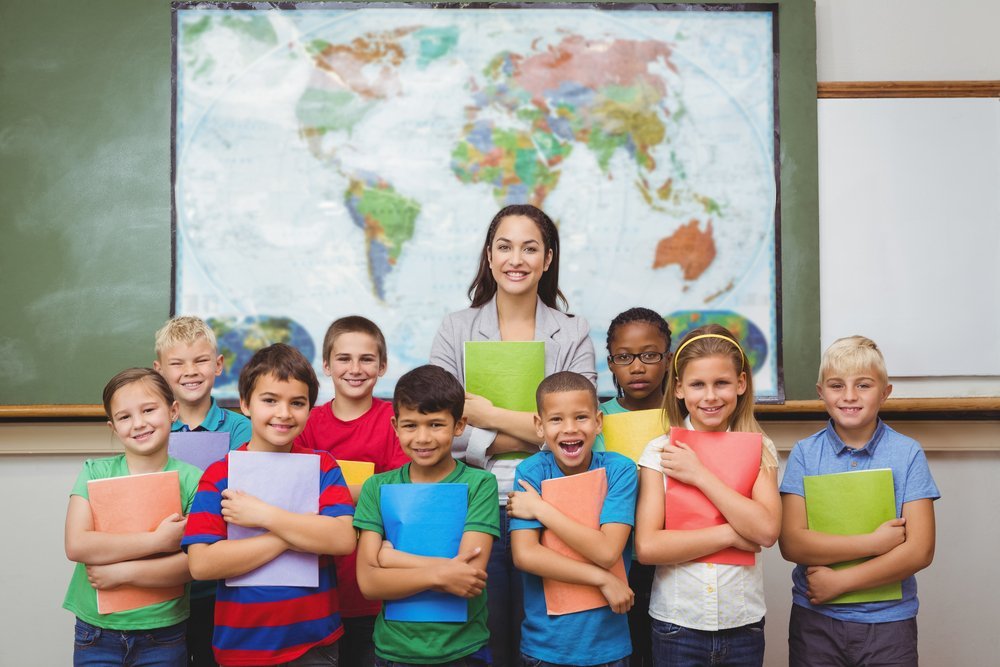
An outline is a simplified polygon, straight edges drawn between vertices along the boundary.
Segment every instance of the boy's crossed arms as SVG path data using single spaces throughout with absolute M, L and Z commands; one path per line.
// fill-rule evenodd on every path
M 807 566 L 807 595 L 811 604 L 822 604 L 845 593 L 901 581 L 927 567 L 932 561 L 935 548 L 935 523 L 932 499 L 926 498 L 903 503 L 901 517 L 885 522 L 871 533 L 856 535 L 836 535 L 808 529 L 805 497 L 787 492 L 783 497 L 783 525 L 780 546 L 783 557 L 787 560 Z M 869 561 L 841 570 L 834 570 L 828 565 L 868 557 Z
M 526 480 L 519 479 L 523 491 L 514 491 L 509 494 L 507 512 L 512 518 L 537 521 L 553 532 L 571 548 L 591 562 L 580 562 L 550 549 L 541 543 L 541 529 L 510 531 L 515 565 L 519 569 L 539 576 L 564 582 L 592 586 L 599 589 L 613 611 L 620 614 L 626 613 L 634 604 L 634 594 L 627 584 L 611 572 L 610 568 L 621 558 L 632 527 L 622 523 L 604 523 L 597 529 L 590 528 L 568 517 L 546 501 Z
M 457 554 L 454 558 L 448 558 L 421 556 L 397 550 L 377 532 L 363 529 L 358 546 L 358 578 L 361 589 L 369 599 L 395 600 L 405 598 L 431 589 L 469 599 L 479 596 L 486 584 L 486 568 L 493 539 L 492 535 L 475 531 L 464 531 Z

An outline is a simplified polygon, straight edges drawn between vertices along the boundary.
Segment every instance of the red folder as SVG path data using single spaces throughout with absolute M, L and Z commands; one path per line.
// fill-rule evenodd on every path
M 600 529 L 600 515 L 607 492 L 607 475 L 602 467 L 587 472 L 566 477 L 542 480 L 541 497 L 569 518 L 594 529 Z M 569 583 L 543 578 L 543 587 L 548 615 L 560 615 L 599 608 L 609 604 L 597 587 Z M 590 562 L 570 547 L 551 531 L 546 529 L 542 531 L 541 544 L 560 554 L 581 562 Z M 610 571 L 624 581 L 628 581 L 623 561 L 620 557 Z
M 753 486 L 759 474 L 761 462 L 762 435 L 758 433 L 730 432 L 703 432 L 671 427 L 670 438 L 672 443 L 682 442 L 692 448 L 702 463 L 725 484 L 745 496 L 750 498 Z M 669 478 L 666 485 L 665 502 L 665 528 L 669 530 L 684 530 L 705 528 L 728 523 L 723 515 L 698 488 Z M 755 553 L 731 547 L 699 558 L 694 562 L 737 565 L 755 565 Z
M 178 471 L 167 471 L 156 473 L 133 475 L 88 481 L 88 492 L 95 530 L 108 533 L 151 532 L 168 516 L 182 512 Z M 102 614 L 130 610 L 163 602 L 183 596 L 185 588 L 183 584 L 170 587 L 144 588 L 133 586 L 124 586 L 111 590 L 97 591 L 98 612 Z

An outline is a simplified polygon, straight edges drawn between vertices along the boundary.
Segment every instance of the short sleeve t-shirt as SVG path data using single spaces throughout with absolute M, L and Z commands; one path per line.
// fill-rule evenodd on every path
M 468 601 L 468 621 L 464 623 L 411 622 L 387 621 L 381 611 L 377 617 L 374 632 L 375 651 L 378 656 L 389 661 L 420 664 L 448 662 L 473 654 L 488 642 L 486 596 L 484 592 Z M 468 484 L 468 508 L 464 530 L 484 533 L 499 538 L 499 516 L 497 510 L 497 479 L 489 472 L 469 467 L 461 461 L 456 461 L 456 469 L 440 483 Z M 399 469 L 373 476 L 364 484 L 354 518 L 354 528 L 373 532 L 385 537 L 381 508 L 381 486 L 389 484 L 410 484 L 410 464 Z
M 931 475 L 925 454 L 918 442 L 897 432 L 880 420 L 872 437 L 862 448 L 853 449 L 847 446 L 837 434 L 832 421 L 821 431 L 797 443 L 790 454 L 779 490 L 783 494 L 789 493 L 805 497 L 803 476 L 885 468 L 892 469 L 897 517 L 901 516 L 903 504 L 922 499 L 937 500 L 941 495 Z M 906 620 L 916 616 L 918 608 L 916 577 L 911 575 L 902 581 L 902 600 L 851 604 L 832 604 L 811 605 L 806 595 L 806 565 L 797 565 L 793 571 L 793 603 L 830 617 L 849 622 L 876 623 Z
M 224 665 L 270 665 L 288 662 L 299 657 L 315 646 L 330 645 L 343 634 L 333 557 L 319 555 L 319 583 L 317 587 L 269 586 L 227 586 L 224 581 L 218 581 L 213 647 L 217 661 Z M 221 513 L 222 492 L 228 488 L 229 455 L 207 467 L 198 486 L 182 545 L 186 549 L 195 544 L 211 544 L 227 539 L 227 528 Z M 318 452 L 293 445 L 290 453 L 320 455 L 319 514 L 328 517 L 350 516 L 354 511 L 350 495 L 337 462 L 327 452 Z
M 629 655 L 631 651 L 627 614 L 614 614 L 609 606 L 577 613 L 554 616 L 547 615 L 542 577 L 522 571 L 525 616 L 522 626 L 521 651 L 530 657 L 551 663 L 592 665 L 616 661 Z M 622 455 L 609 452 L 593 452 L 589 470 L 604 468 L 607 476 L 608 490 L 600 515 L 600 524 L 617 523 L 633 526 L 637 491 L 637 471 L 635 463 Z M 564 477 L 552 451 L 542 451 L 523 461 L 515 471 L 515 488 L 520 488 L 519 481 L 523 479 L 540 492 L 542 480 Z M 543 525 L 535 520 L 511 519 L 510 530 L 543 529 Z M 627 542 L 623 551 L 626 567 L 631 561 L 631 545 Z
M 212 397 L 209 410 L 201 424 L 193 427 L 183 423 L 180 419 L 172 423 L 171 431 L 198 431 L 225 432 L 229 434 L 230 450 L 236 449 L 250 440 L 252 433 L 250 421 L 246 416 L 221 407 L 217 403 Z
M 101 628 L 116 630 L 136 630 L 166 627 L 184 621 L 189 616 L 189 586 L 185 586 L 185 593 L 183 597 L 141 608 L 108 614 L 100 614 L 97 610 L 96 591 L 90 585 L 87 577 L 85 564 L 77 562 L 62 606 L 86 622 Z M 113 457 L 86 460 L 70 494 L 79 496 L 89 501 L 87 481 L 130 475 L 124 453 Z M 186 514 L 191 506 L 201 473 L 197 467 L 169 457 L 162 471 L 177 471 L 179 477 L 182 509 Z

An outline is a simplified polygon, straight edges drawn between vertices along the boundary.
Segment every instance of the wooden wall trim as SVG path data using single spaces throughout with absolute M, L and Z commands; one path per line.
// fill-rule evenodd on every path
M 1000 80 L 996 81 L 869 81 L 847 82 L 818 82 L 817 87 L 817 95 L 819 99 L 868 98 L 946 98 L 989 97 L 1000 98 Z

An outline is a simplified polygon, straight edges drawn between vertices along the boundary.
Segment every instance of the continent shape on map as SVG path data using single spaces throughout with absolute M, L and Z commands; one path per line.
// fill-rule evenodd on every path
M 335 142 L 325 141 L 327 135 L 351 131 L 379 101 L 398 95 L 400 90 L 398 67 L 410 55 L 408 38 L 414 39 L 419 67 L 425 67 L 450 52 L 457 42 L 458 34 L 455 28 L 406 27 L 380 33 L 368 33 L 345 44 L 335 44 L 322 40 L 314 40 L 308 45 L 314 66 L 312 77 L 296 108 L 301 133 L 313 155 L 348 181 L 343 200 L 354 224 L 363 230 L 369 275 L 374 293 L 381 301 L 386 299 L 386 279 L 398 262 L 404 246 L 413 236 L 422 205 L 416 199 L 402 194 L 383 176 L 367 171 L 350 169 L 339 159 Z

